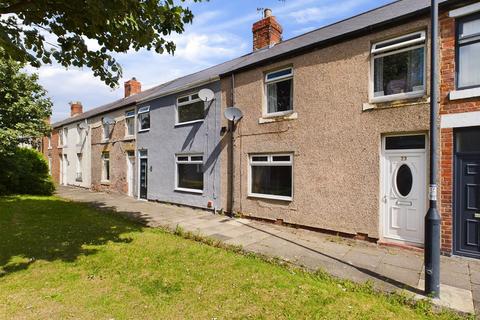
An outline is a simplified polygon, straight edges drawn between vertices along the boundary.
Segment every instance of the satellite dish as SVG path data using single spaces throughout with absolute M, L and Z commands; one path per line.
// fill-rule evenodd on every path
M 87 129 L 87 126 L 85 122 L 82 122 L 78 124 L 78 127 L 83 130 Z
M 235 107 L 229 107 L 225 109 L 224 114 L 225 118 L 231 121 L 236 121 L 240 120 L 243 116 L 243 114 L 242 112 L 239 108 Z
M 106 116 L 102 118 L 102 123 L 104 124 L 111 125 L 115 124 L 115 120 L 112 118 L 108 116 Z
M 212 101 L 214 98 L 214 93 L 212 90 L 205 88 L 203 89 L 201 89 L 198 93 L 199 98 L 204 101 L 207 102 Z

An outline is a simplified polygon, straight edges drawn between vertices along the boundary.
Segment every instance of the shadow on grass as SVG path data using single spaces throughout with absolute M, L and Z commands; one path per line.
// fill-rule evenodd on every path
M 53 261 L 57 260 L 72 262 L 82 255 L 93 255 L 99 250 L 94 247 L 109 242 L 128 243 L 132 240 L 126 233 L 142 230 L 140 213 L 130 212 L 123 213 L 131 217 L 137 217 L 137 222 L 130 221 L 121 216 L 115 215 L 108 211 L 106 207 L 102 207 L 102 212 L 93 209 L 87 205 L 63 201 L 52 197 L 0 197 L 0 278 L 17 271 L 26 269 L 37 260 Z M 96 205 L 101 206 L 98 202 Z

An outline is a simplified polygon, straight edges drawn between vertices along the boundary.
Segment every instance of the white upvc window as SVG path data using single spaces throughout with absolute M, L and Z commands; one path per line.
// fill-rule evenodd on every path
M 52 134 L 50 133 L 47 137 L 48 145 L 48 149 L 52 149 Z
M 203 154 L 177 154 L 176 157 L 176 185 L 175 190 L 179 191 L 183 191 L 197 193 L 203 193 L 204 186 L 203 167 Z
M 139 132 L 146 131 L 150 130 L 150 107 L 148 106 L 143 106 L 145 107 L 140 107 L 137 112 Z
M 104 152 L 103 154 L 102 152 L 102 178 L 101 176 L 102 182 L 109 182 L 110 180 L 110 163 L 109 154 L 108 152 Z
M 82 182 L 83 179 L 82 174 L 83 171 L 82 166 L 82 161 L 83 157 L 81 153 L 78 153 L 77 155 L 76 172 L 76 181 L 78 182 Z
M 81 145 L 83 141 L 83 134 L 84 130 L 81 128 L 80 124 L 77 124 L 77 145 Z
M 370 98 L 371 102 L 383 102 L 404 99 L 422 97 L 426 92 L 426 65 L 425 60 L 426 44 L 426 35 L 425 31 L 420 31 L 395 38 L 379 42 L 372 45 L 371 56 L 371 78 L 373 82 L 371 86 Z
M 63 147 L 67 147 L 68 145 L 68 128 L 63 128 L 62 132 L 63 134 L 63 139 L 62 143 Z
M 265 76 L 265 99 L 264 116 L 280 116 L 293 112 L 293 68 L 287 68 L 267 73 Z
M 102 140 L 105 141 L 109 140 L 110 138 L 110 124 L 103 121 L 103 118 L 102 120 Z
M 248 194 L 251 197 L 255 197 L 288 201 L 292 201 L 293 197 L 293 154 L 257 154 L 249 156 L 249 171 Z
M 176 125 L 182 125 L 187 124 L 204 121 L 205 115 L 205 102 L 200 99 L 197 93 L 181 97 L 177 99 Z
M 135 132 L 135 112 L 134 110 L 130 110 L 125 113 L 125 135 L 126 137 L 130 137 L 134 136 Z
M 50 156 L 48 156 L 48 172 L 50 176 L 52 173 L 52 157 Z
M 475 14 L 463 17 L 457 21 L 456 52 L 457 89 L 471 89 L 480 87 L 480 13 L 475 13 Z

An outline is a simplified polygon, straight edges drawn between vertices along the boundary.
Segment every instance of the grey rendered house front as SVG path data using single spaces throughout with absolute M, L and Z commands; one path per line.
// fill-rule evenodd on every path
M 143 199 L 217 210 L 221 210 L 221 167 L 220 154 L 224 145 L 225 128 L 222 129 L 221 92 L 219 74 L 229 69 L 236 60 L 234 60 L 206 70 L 175 80 L 160 87 L 151 94 L 137 103 L 137 148 L 139 192 L 139 197 Z M 202 101 L 197 94 L 202 89 L 209 89 L 214 92 L 214 99 L 210 101 Z M 145 126 L 149 122 L 149 128 L 142 128 L 142 118 L 150 121 L 143 121 Z

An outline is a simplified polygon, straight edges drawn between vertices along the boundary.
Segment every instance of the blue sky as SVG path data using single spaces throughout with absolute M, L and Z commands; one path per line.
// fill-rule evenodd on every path
M 69 116 L 69 101 L 81 101 L 85 111 L 123 97 L 123 81 L 135 77 L 142 82 L 143 90 L 173 79 L 208 67 L 250 52 L 252 45 L 251 25 L 262 17 L 257 8 L 271 8 L 284 30 L 283 39 L 285 40 L 391 2 L 392 0 L 249 0 L 210 0 L 209 2 L 195 3 L 187 0 L 186 4 L 194 11 L 195 17 L 193 25 L 188 25 L 184 34 L 171 36 L 177 42 L 177 50 L 174 56 L 156 54 L 155 52 L 141 51 L 115 55 L 117 59 L 122 65 L 124 78 L 117 89 L 111 89 L 94 77 L 89 69 L 64 68 L 56 65 L 42 67 L 33 71 L 39 74 L 40 82 L 47 90 L 54 103 L 52 121 L 58 121 Z M 95 48 L 93 40 L 90 45 Z

